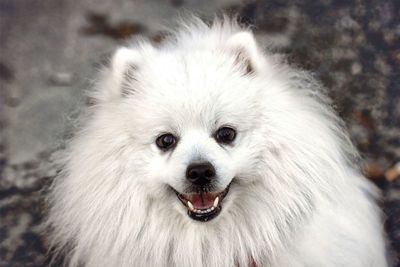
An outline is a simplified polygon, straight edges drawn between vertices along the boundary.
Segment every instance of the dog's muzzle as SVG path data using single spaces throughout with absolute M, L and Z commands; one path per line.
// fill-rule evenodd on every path
M 215 182 L 217 178 L 216 171 L 213 165 L 209 162 L 197 162 L 189 165 L 186 170 L 186 178 L 189 183 L 188 190 L 189 193 L 182 193 L 174 190 L 179 199 L 187 209 L 187 213 L 189 217 L 195 220 L 205 222 L 210 220 L 218 216 L 222 209 L 222 202 L 229 190 L 230 184 L 222 192 L 215 192 Z

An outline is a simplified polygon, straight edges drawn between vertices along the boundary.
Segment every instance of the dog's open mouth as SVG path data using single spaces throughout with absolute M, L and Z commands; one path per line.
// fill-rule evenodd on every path
M 218 193 L 208 192 L 204 192 L 188 194 L 182 194 L 175 191 L 179 199 L 185 206 L 188 210 L 188 216 L 193 219 L 199 221 L 205 222 L 210 220 L 218 216 L 222 209 L 222 201 L 228 193 L 230 185 L 223 191 Z

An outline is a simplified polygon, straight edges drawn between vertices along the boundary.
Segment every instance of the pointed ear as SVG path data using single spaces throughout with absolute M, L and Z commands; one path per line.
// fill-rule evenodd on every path
M 133 94 L 138 87 L 140 71 L 146 57 L 152 54 L 154 48 L 148 43 L 141 43 L 135 47 L 122 47 L 117 49 L 111 59 L 109 67 L 103 70 L 97 83 L 97 90 L 92 93 L 91 96 L 94 101 L 103 102 L 118 100 L 129 95 Z
M 138 66 L 141 60 L 141 55 L 139 51 L 135 49 L 123 47 L 117 50 L 113 56 L 111 62 L 111 73 L 112 81 L 113 85 L 109 88 L 112 97 L 121 97 L 130 94 L 131 91 L 133 91 L 133 88 L 129 88 L 131 80 L 136 80 L 136 71 L 138 71 Z
M 263 57 L 262 53 L 258 49 L 256 41 L 252 33 L 243 31 L 244 32 L 238 32 L 233 35 L 228 39 L 226 44 L 228 49 L 235 57 L 235 63 L 240 64 L 244 66 L 245 73 L 246 75 L 251 73 L 260 71 L 264 63 Z

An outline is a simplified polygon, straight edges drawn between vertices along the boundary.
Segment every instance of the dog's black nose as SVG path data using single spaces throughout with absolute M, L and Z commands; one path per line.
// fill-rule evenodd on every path
M 186 174 L 186 178 L 194 184 L 202 186 L 208 184 L 215 178 L 216 174 L 215 168 L 213 167 L 211 163 L 207 162 L 203 162 L 205 163 L 198 163 L 190 164 L 187 169 Z

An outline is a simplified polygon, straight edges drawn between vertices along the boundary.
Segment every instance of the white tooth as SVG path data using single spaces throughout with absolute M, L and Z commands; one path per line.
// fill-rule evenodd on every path
M 219 197 L 216 197 L 213 204 L 213 207 L 216 208 L 219 202 Z
M 211 209 L 207 209 L 207 212 L 211 212 Z
M 187 204 L 190 210 L 193 211 L 194 211 L 194 208 L 191 202 L 189 201 L 187 201 Z
M 211 207 L 210 211 L 211 209 L 211 211 L 215 209 L 214 205 L 213 207 Z

